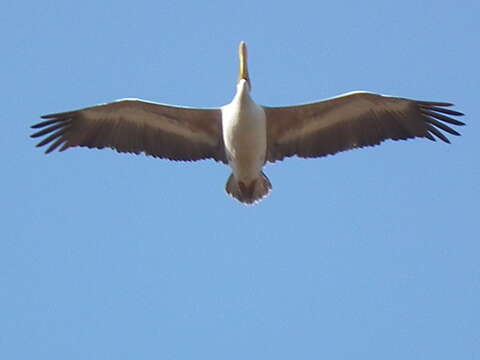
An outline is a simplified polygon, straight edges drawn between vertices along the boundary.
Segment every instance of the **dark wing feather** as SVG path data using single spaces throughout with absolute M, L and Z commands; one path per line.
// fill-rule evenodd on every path
M 436 137 L 447 143 L 448 139 L 440 130 L 453 135 L 461 135 L 445 123 L 464 126 L 464 123 L 445 115 L 462 116 L 462 113 L 444 108 L 453 105 L 448 103 L 421 101 L 377 95 L 376 94 L 359 92 L 349 94 L 319 102 L 291 107 L 264 107 L 267 119 L 267 161 L 273 162 L 291 156 L 308 157 L 320 157 L 351 149 L 377 145 L 387 139 L 398 140 L 404 140 L 417 137 L 424 137 L 434 141 Z
M 142 153 L 153 156 L 173 160 L 180 160 L 189 161 L 212 158 L 218 161 L 226 162 L 222 136 L 221 113 L 220 109 L 202 109 L 177 107 L 136 100 L 125 99 L 111 103 L 73 111 L 42 116 L 46 120 L 31 127 L 40 130 L 30 136 L 35 138 L 46 136 L 37 146 L 49 145 L 46 154 L 58 148 L 62 151 L 77 146 L 101 149 L 107 147 L 118 151 L 137 154 Z

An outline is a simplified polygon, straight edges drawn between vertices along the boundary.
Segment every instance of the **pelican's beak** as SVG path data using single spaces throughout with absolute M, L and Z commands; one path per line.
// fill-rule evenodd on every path
M 246 42 L 242 41 L 239 46 L 239 58 L 240 62 L 239 77 L 239 82 L 241 79 L 245 79 L 249 85 L 250 89 L 251 88 L 250 77 L 249 79 L 247 60 L 247 51 Z

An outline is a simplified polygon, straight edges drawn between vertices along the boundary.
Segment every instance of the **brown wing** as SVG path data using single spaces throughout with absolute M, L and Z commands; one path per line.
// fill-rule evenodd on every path
M 77 146 L 101 149 L 107 147 L 118 151 L 137 154 L 142 153 L 153 156 L 173 160 L 180 160 L 189 161 L 212 158 L 218 161 L 226 162 L 222 136 L 221 113 L 220 109 L 202 109 L 177 107 L 130 99 L 126 99 L 107 104 L 95 106 L 79 110 L 42 116 L 46 120 L 31 127 L 39 130 L 30 137 L 37 137 L 46 136 L 36 146 L 50 145 L 45 152 L 48 153 L 60 147 L 59 151 L 63 151 L 71 147 Z
M 362 92 L 349 94 L 319 102 L 291 107 L 264 107 L 266 113 L 268 141 L 267 160 L 271 162 L 295 155 L 306 158 L 315 157 L 320 157 L 351 149 L 377 145 L 386 139 L 401 140 L 418 137 L 424 137 L 435 141 L 435 136 L 447 143 L 450 142 L 440 130 L 456 136 L 461 134 L 444 124 L 463 125 L 465 124 L 446 115 L 460 116 L 464 114 L 445 108 L 453 104 L 446 103 L 422 101 L 391 97 Z

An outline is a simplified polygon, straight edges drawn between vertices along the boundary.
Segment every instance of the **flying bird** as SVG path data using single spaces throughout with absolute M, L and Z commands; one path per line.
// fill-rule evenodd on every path
M 354 92 L 312 103 L 282 107 L 270 107 L 257 104 L 250 95 L 252 87 L 247 65 L 247 50 L 245 42 L 241 42 L 239 48 L 240 67 L 235 96 L 230 103 L 218 108 L 198 108 L 174 106 L 135 99 L 123 99 L 78 110 L 41 116 L 45 120 L 31 127 L 38 130 L 31 137 L 44 137 L 36 147 L 47 145 L 46 154 L 58 148 L 60 152 L 72 147 L 111 148 L 123 153 L 143 153 L 155 157 L 179 161 L 193 161 L 210 158 L 228 165 L 233 170 L 226 184 L 226 192 L 244 204 L 253 204 L 268 194 L 272 187 L 269 180 L 262 170 L 266 163 L 278 161 L 288 157 L 316 158 L 352 149 L 377 145 L 387 139 L 402 140 L 413 138 L 426 138 L 433 141 L 440 140 L 450 143 L 443 132 L 455 135 L 461 134 L 444 123 L 460 126 L 465 124 L 451 117 L 464 114 L 447 108 L 453 104 L 442 102 L 420 101 L 365 92 Z

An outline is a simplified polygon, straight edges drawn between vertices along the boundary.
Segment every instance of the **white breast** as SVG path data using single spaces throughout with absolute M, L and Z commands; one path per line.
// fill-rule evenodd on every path
M 223 136 L 228 160 L 230 165 L 237 180 L 248 181 L 258 178 L 265 161 L 266 155 L 266 118 L 264 109 L 253 101 L 244 87 L 239 84 L 238 90 L 236 95 L 231 103 L 222 107 L 222 114 Z

